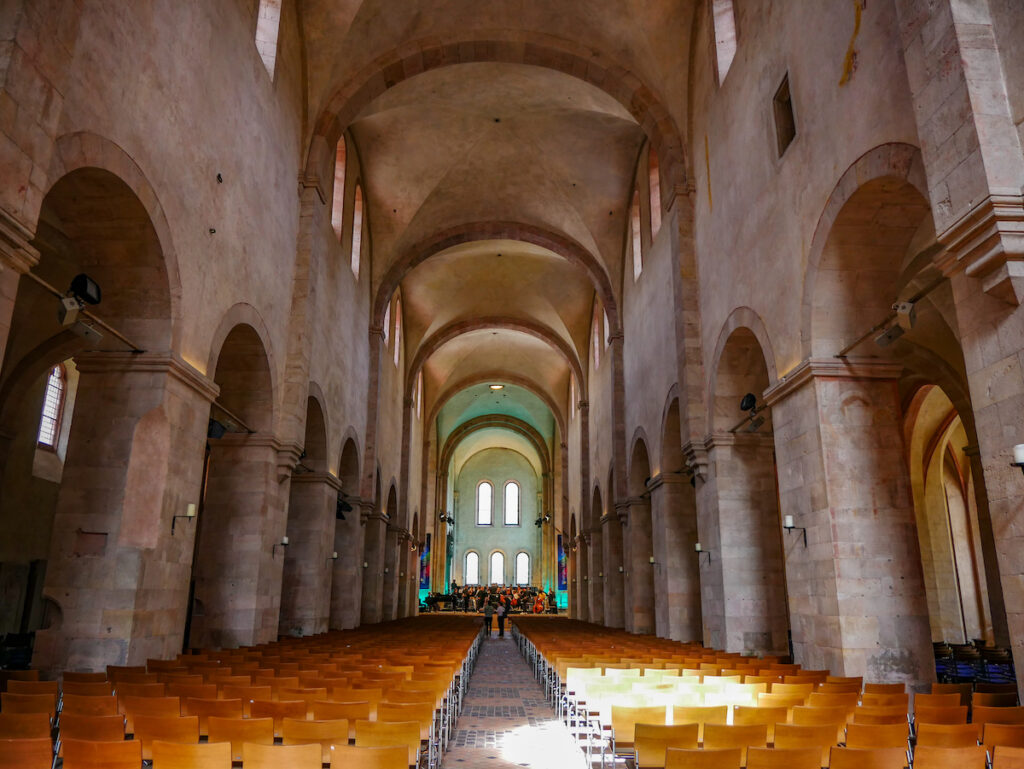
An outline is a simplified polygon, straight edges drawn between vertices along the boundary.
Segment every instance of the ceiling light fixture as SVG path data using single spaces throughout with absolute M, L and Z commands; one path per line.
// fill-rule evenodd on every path
M 492 384 L 489 386 L 492 391 L 498 391 L 503 389 L 505 385 L 499 384 Z

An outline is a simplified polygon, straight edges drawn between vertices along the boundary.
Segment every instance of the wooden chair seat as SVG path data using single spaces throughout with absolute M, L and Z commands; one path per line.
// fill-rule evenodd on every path
M 906 748 L 896 747 L 864 748 L 838 747 L 832 747 L 830 754 L 830 760 L 829 769 L 904 769 L 908 764 Z
M 232 765 L 230 743 L 185 744 L 156 740 L 152 746 L 152 769 L 231 769 Z
M 0 769 L 51 769 L 53 758 L 52 746 L 50 738 L 38 738 L 0 739 Z
M 751 747 L 748 752 L 746 765 L 747 769 L 820 769 L 821 752 L 818 747 L 806 748 L 784 749 L 761 747 Z
M 138 769 L 142 764 L 141 742 L 134 740 L 101 741 L 92 740 L 66 739 L 62 740 L 63 752 L 63 769 Z

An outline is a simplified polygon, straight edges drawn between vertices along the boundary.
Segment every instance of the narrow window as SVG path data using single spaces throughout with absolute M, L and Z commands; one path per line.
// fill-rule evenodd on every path
M 595 310 L 592 325 L 592 348 L 593 366 L 595 371 L 598 369 L 600 361 L 600 345 L 598 319 L 598 307 L 595 303 Z
M 479 565 L 479 555 L 475 552 L 468 552 L 466 556 L 465 573 L 464 579 L 466 585 L 478 585 L 480 577 Z
M 609 318 L 607 312 L 602 311 L 604 342 L 604 347 L 607 349 L 610 345 L 610 329 Z
M 737 32 L 733 0 L 713 0 L 711 5 L 713 16 L 713 30 L 715 38 L 715 60 L 718 85 L 724 81 L 734 59 L 737 47 Z
M 421 417 L 423 394 L 423 377 L 422 370 L 417 374 L 416 391 L 416 413 L 417 419 Z
M 38 443 L 42 446 L 51 448 L 55 447 L 60 430 L 61 418 L 63 414 L 66 390 L 66 371 L 62 363 L 52 369 L 47 380 L 38 435 Z
M 477 486 L 477 516 L 476 520 L 478 525 L 492 525 L 492 502 L 493 488 L 490 482 L 484 481 Z
M 396 301 L 395 312 L 395 339 L 394 362 L 397 367 L 399 365 L 401 345 L 402 323 L 402 317 L 401 302 L 400 299 Z
M 576 406 L 575 383 L 575 376 L 570 372 L 570 381 L 569 396 L 568 411 L 570 422 L 575 416 Z
M 656 151 L 653 146 L 649 148 L 649 181 L 651 224 L 651 241 L 653 242 L 660 229 L 661 223 L 662 205 L 660 185 L 660 171 L 658 157 Z
M 363 206 L 363 195 L 360 186 L 356 186 L 353 214 L 353 228 L 351 250 L 351 267 L 357 281 L 359 277 L 362 241 L 363 219 L 364 215 Z
M 490 584 L 504 584 L 504 555 L 500 551 L 496 551 L 491 555 L 490 564 Z
M 773 107 L 777 138 L 778 152 L 779 158 L 783 155 L 796 136 L 795 116 L 789 82 L 787 73 L 773 98 Z
M 389 301 L 383 320 L 383 339 L 386 346 L 389 344 L 390 336 L 391 310 L 391 305 Z
M 516 578 L 515 580 L 517 585 L 528 585 L 530 581 L 530 556 L 525 552 L 519 552 L 516 557 Z
M 519 525 L 520 521 L 520 506 L 519 501 L 520 493 L 519 485 L 514 481 L 510 481 L 505 485 L 504 504 L 504 521 L 505 525 Z
M 332 213 L 332 224 L 336 237 L 340 239 L 343 231 L 344 217 L 345 184 L 346 162 L 346 149 L 344 135 L 338 141 L 336 153 L 336 160 L 334 172 L 334 183 Z
M 271 78 L 274 79 L 281 12 L 281 0 L 260 0 L 258 14 L 255 42 L 259 53 L 267 71 Z
M 638 191 L 634 191 L 633 201 L 631 207 L 630 223 L 631 231 L 633 274 L 634 280 L 638 280 L 643 268 L 641 229 L 640 204 Z

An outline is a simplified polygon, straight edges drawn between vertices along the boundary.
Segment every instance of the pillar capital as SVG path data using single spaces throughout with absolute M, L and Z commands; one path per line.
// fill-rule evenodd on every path
M 311 190 L 315 192 L 321 204 L 326 204 L 327 200 L 324 184 L 319 174 L 303 171 L 298 174 L 298 186 L 300 196 L 308 190 Z
M 80 372 L 88 374 L 121 373 L 166 374 L 193 390 L 205 400 L 213 402 L 219 393 L 219 386 L 174 352 L 155 352 L 135 353 L 126 351 L 114 352 L 83 352 L 74 356 L 76 366 Z
M 682 452 L 687 465 L 687 471 L 692 478 L 704 481 L 707 477 L 707 471 L 709 460 L 707 447 L 702 443 L 698 443 L 694 441 L 689 441 L 682 446 Z
M 903 368 L 902 364 L 873 358 L 845 357 L 833 357 L 829 358 L 812 358 L 806 359 L 781 377 L 764 392 L 766 405 L 771 406 L 782 401 L 816 378 L 884 379 L 897 380 L 901 375 Z
M 34 233 L 8 212 L 0 208 L 0 272 L 6 269 L 11 269 L 20 274 L 24 274 L 38 263 L 40 256 L 38 250 L 30 244 Z
M 689 483 L 689 479 L 685 471 L 677 472 L 659 473 L 647 480 L 646 487 L 651 494 L 665 486 L 670 486 L 683 485 Z
M 323 472 L 304 472 L 299 474 L 293 473 L 291 481 L 293 485 L 298 484 L 322 484 L 331 487 L 337 491 L 341 491 L 342 485 L 340 479 L 331 473 Z

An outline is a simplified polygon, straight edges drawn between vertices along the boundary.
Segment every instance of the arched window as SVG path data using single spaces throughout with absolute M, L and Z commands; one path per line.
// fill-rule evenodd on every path
M 504 491 L 504 521 L 505 525 L 520 525 L 520 489 L 518 484 L 514 481 L 510 481 L 506 483 Z
M 661 225 L 662 204 L 660 186 L 660 173 L 658 157 L 655 149 L 650 146 L 648 156 L 651 223 L 651 237 L 652 243 L 658 233 Z
M 415 387 L 416 395 L 415 394 L 416 402 L 416 415 L 418 419 L 421 415 L 423 394 L 423 377 L 422 370 L 417 374 L 417 378 Z
M 260 0 L 259 5 L 255 40 L 258 51 L 269 75 L 273 79 L 275 71 L 281 11 L 281 0 Z
M 632 250 L 633 276 L 636 281 L 639 277 L 643 268 L 640 208 L 639 193 L 635 190 L 631 207 L 630 222 Z
M 66 391 L 66 369 L 61 363 L 52 369 L 47 380 L 38 435 L 38 443 L 43 446 L 52 448 L 56 446 L 59 434 L 64 407 Z
M 338 141 L 336 153 L 336 160 L 334 172 L 334 184 L 332 208 L 332 226 L 336 235 L 340 239 L 343 231 L 344 219 L 345 185 L 346 159 L 346 148 L 344 135 Z
M 715 59 L 717 79 L 719 86 L 723 82 L 730 68 L 737 49 L 737 32 L 734 5 L 733 0 L 713 0 L 711 6 L 713 17 L 713 30 L 715 38 Z
M 478 525 L 492 525 L 492 506 L 493 488 L 491 482 L 483 481 L 477 486 L 477 511 L 476 520 Z
M 515 576 L 515 583 L 518 585 L 528 585 L 530 581 L 530 558 L 528 553 L 524 552 L 519 552 L 516 557 Z
M 599 304 L 595 301 L 594 315 L 592 321 L 592 347 L 593 367 L 595 371 L 598 369 L 600 361 L 600 350 L 601 348 L 599 334 L 599 324 L 598 320 Z
M 470 551 L 466 554 L 464 582 L 467 585 L 478 585 L 480 578 L 480 570 L 479 555 L 475 552 Z
M 400 299 L 397 299 L 395 307 L 395 339 L 394 362 L 397 367 L 399 365 L 400 355 L 400 350 L 402 327 L 402 311 Z
M 490 578 L 489 580 L 491 584 L 504 584 L 504 555 L 500 551 L 496 551 L 491 555 L 490 562 Z
M 383 327 L 382 331 L 384 344 L 389 345 L 390 334 L 391 312 L 391 306 L 390 302 L 386 308 L 383 320 Z
M 353 228 L 351 250 L 351 269 L 358 280 L 360 269 L 361 247 L 364 218 L 364 212 L 363 195 L 360 186 L 356 186 L 353 214 Z

